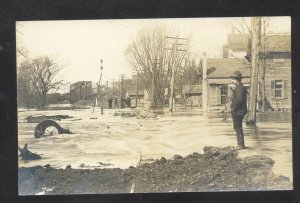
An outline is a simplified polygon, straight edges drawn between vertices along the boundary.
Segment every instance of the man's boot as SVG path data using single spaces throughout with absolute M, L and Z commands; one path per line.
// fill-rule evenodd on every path
M 240 149 L 245 149 L 244 138 L 243 129 L 237 129 L 236 132 L 238 147 Z

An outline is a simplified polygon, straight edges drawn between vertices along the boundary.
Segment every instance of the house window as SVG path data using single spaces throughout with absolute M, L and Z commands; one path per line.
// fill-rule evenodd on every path
M 221 104 L 224 105 L 227 103 L 228 89 L 228 87 L 226 86 L 221 86 Z
M 275 98 L 282 98 L 283 86 L 283 81 L 281 80 L 276 80 L 275 83 Z
M 287 81 L 285 80 L 275 80 L 271 82 L 271 89 L 272 97 L 276 99 L 288 98 L 287 97 Z

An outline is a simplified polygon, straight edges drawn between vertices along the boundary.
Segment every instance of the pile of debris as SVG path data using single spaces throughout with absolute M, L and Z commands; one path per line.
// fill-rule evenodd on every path
M 135 109 L 131 109 L 128 111 L 125 110 L 116 112 L 115 111 L 114 116 L 120 116 L 124 118 L 135 117 L 138 119 L 142 119 L 157 118 L 157 115 L 146 110 L 141 108 L 137 108 Z

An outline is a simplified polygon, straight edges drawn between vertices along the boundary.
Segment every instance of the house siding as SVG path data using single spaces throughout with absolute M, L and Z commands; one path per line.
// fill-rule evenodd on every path
M 285 60 L 285 62 L 283 63 L 274 63 L 272 64 L 273 68 L 268 68 L 266 69 L 265 82 L 265 96 L 268 104 L 274 109 L 291 109 L 292 107 L 291 94 L 291 60 Z M 272 88 L 272 81 L 276 81 L 274 80 L 279 80 L 286 81 L 283 87 L 284 94 L 283 98 L 275 98 L 273 93 L 271 93 L 275 90 Z
M 208 106 L 211 107 L 217 106 L 222 104 L 221 103 L 221 102 L 219 98 L 217 98 L 221 96 L 220 95 L 221 92 L 219 87 L 215 85 L 209 85 L 208 88 Z
M 202 107 L 202 96 L 200 95 L 191 95 L 193 96 L 189 96 L 186 101 L 186 106 L 195 107 Z

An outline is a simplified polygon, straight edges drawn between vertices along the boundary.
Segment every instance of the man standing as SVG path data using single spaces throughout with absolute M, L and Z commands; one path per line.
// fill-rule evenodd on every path
M 240 71 L 235 71 L 232 76 L 232 82 L 235 86 L 232 97 L 231 109 L 231 113 L 233 121 L 233 125 L 234 129 L 236 132 L 238 148 L 240 149 L 244 149 L 245 147 L 244 140 L 244 136 L 243 132 L 242 123 L 244 116 L 247 112 L 247 91 L 244 87 L 241 81 L 242 79 L 242 75 Z

